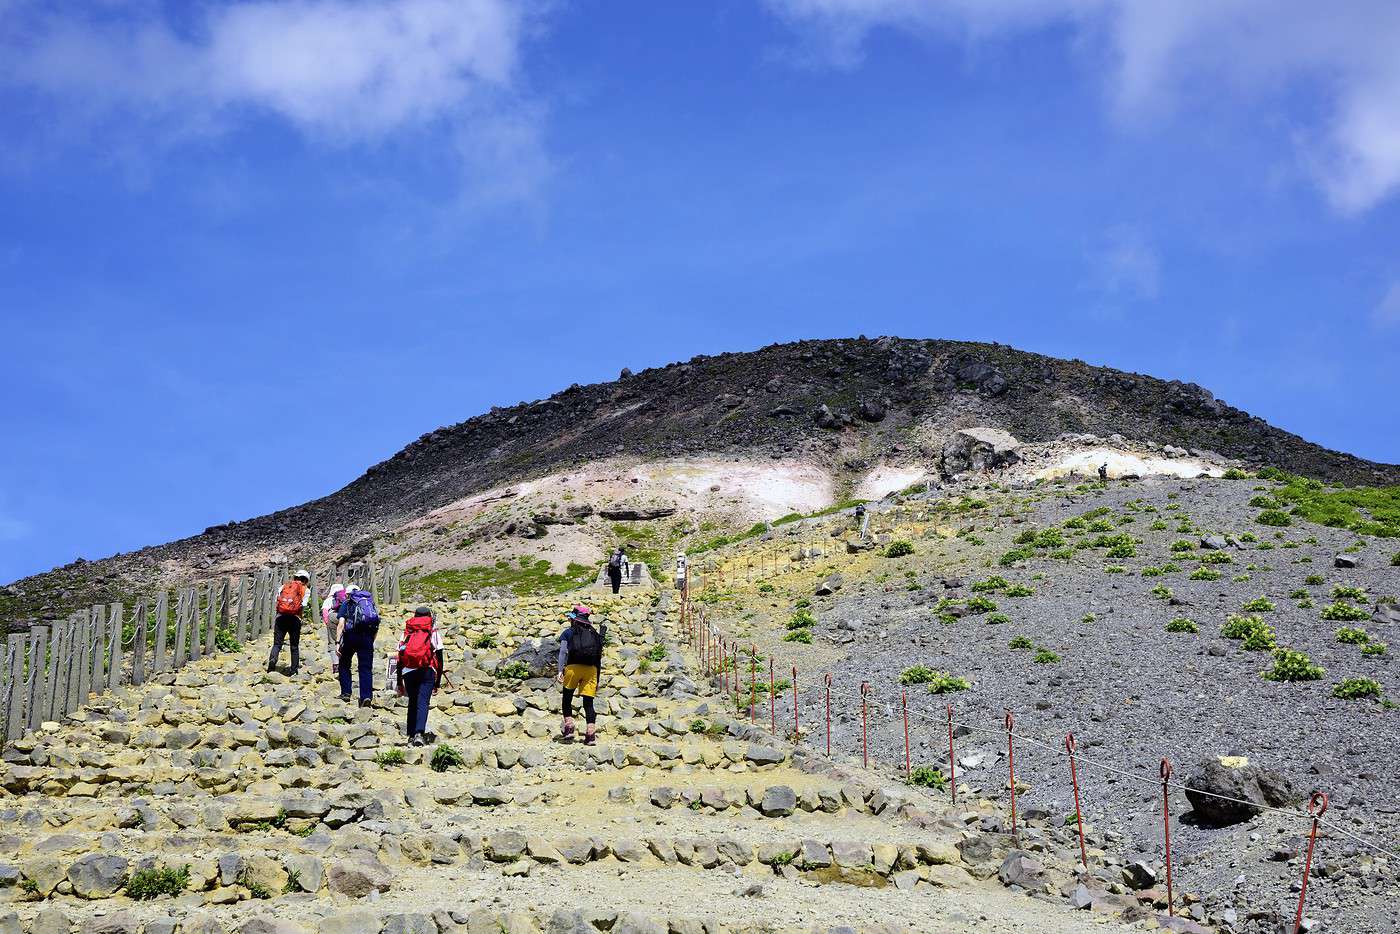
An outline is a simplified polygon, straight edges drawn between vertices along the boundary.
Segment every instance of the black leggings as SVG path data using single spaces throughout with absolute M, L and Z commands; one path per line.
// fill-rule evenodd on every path
M 593 696 L 581 696 L 586 723 L 591 725 L 596 722 L 596 716 Z M 567 718 L 572 717 L 572 705 L 574 690 L 565 687 L 562 692 L 562 702 L 563 716 Z

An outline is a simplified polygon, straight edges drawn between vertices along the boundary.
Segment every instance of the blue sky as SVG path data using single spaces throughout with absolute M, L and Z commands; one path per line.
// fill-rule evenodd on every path
M 893 334 L 982 340 L 1200 383 L 1228 401 L 1324 445 L 1400 462 L 1400 367 L 1400 4 L 1367 0 L 1330 5 L 1252 0 L 1162 4 L 1106 0 L 719 0 L 709 3 L 466 0 L 210 2 L 0 0 L 0 317 L 5 335 L 0 397 L 6 455 L 0 462 L 0 580 L 181 536 L 327 494 L 424 432 L 485 410 L 675 359 L 807 337 Z

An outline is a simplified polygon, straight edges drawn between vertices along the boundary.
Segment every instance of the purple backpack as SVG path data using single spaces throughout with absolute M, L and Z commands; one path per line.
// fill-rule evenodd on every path
M 346 629 L 353 629 L 363 624 L 378 625 L 380 618 L 371 593 L 364 590 L 356 589 L 348 592 L 347 599 L 352 605 L 351 609 L 346 618 Z

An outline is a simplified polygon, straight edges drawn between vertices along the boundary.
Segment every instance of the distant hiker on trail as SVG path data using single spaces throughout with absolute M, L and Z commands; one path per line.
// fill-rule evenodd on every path
M 379 623 L 379 615 L 371 593 L 360 589 L 351 589 L 347 594 L 338 612 L 339 623 L 336 640 L 340 646 L 339 667 L 340 700 L 348 702 L 351 698 L 351 661 L 358 665 L 359 703 L 361 707 L 370 707 L 373 688 L 374 645 Z
M 855 507 L 854 516 L 855 528 L 859 531 L 863 530 L 863 524 L 866 513 L 866 508 L 864 504 L 860 503 Z
M 1108 479 L 1108 466 L 1106 462 L 1099 466 L 1098 471 L 1098 477 L 1101 482 L 1106 482 Z
M 631 575 L 628 559 L 622 547 L 618 546 L 612 553 L 608 560 L 607 573 L 613 594 L 618 593 L 625 574 Z
M 309 603 L 309 572 L 301 568 L 294 573 L 293 578 L 282 585 L 276 603 L 277 614 L 274 625 L 274 638 L 266 671 L 275 671 L 285 639 L 290 643 L 291 666 L 288 674 L 294 676 L 299 670 L 299 641 L 302 622 L 302 613 Z
M 327 654 L 330 664 L 332 673 L 338 673 L 339 661 L 339 648 L 337 640 L 338 620 L 338 612 L 347 592 L 345 585 L 340 582 L 336 582 L 321 605 L 321 618 L 325 634 Z
M 403 636 L 398 645 L 397 692 L 408 697 L 406 731 L 411 746 L 423 746 L 426 741 L 428 716 L 431 696 L 440 686 L 443 670 L 443 639 L 430 608 L 421 606 L 414 611 L 414 616 L 406 622 Z
M 675 590 L 685 591 L 687 579 L 687 558 L 684 551 L 678 551 L 676 558 L 675 583 Z
M 562 702 L 563 722 L 560 737 L 566 742 L 572 742 L 575 731 L 572 703 L 574 692 L 578 692 L 582 698 L 586 722 L 585 745 L 595 745 L 596 716 L 594 704 L 600 673 L 603 644 L 606 638 L 606 625 L 595 627 L 591 620 L 591 608 L 577 604 L 567 615 L 570 625 L 559 635 L 558 674 L 557 679 L 562 686 Z

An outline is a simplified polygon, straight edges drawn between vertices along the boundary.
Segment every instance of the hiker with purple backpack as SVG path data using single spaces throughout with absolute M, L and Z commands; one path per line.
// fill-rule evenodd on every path
M 351 698 L 351 680 L 350 665 L 353 659 L 358 667 L 359 707 L 370 707 L 373 688 L 374 644 L 379 626 L 379 616 L 372 593 L 358 588 L 347 591 L 338 613 L 339 622 L 337 640 L 340 647 L 339 668 L 340 700 L 348 702 Z

